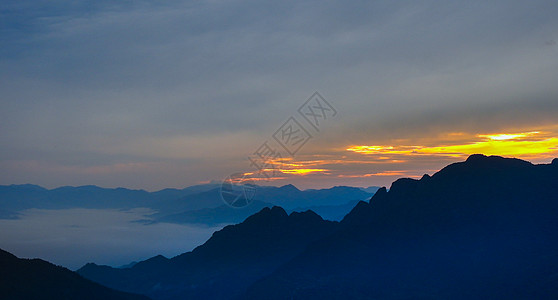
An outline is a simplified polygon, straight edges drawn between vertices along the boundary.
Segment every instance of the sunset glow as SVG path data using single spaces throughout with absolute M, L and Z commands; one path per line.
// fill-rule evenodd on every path
M 550 154 L 558 151 L 558 138 L 545 135 L 540 132 L 529 132 L 523 133 L 479 134 L 469 142 L 454 144 L 435 146 L 407 146 L 403 145 L 393 146 L 380 146 L 376 145 L 372 146 L 361 145 L 357 146 L 350 146 L 345 150 L 368 155 L 375 154 L 380 154 L 384 155 L 391 154 L 418 155 L 422 155 L 427 154 L 434 155 L 457 156 L 455 157 L 465 156 L 473 154 L 498 155 L 521 157 L 531 157 L 543 154 Z
M 553 158 L 558 156 L 558 131 L 555 125 L 544 129 L 488 133 L 478 133 L 456 132 L 441 133 L 430 136 L 418 136 L 414 138 L 388 140 L 383 143 L 368 145 L 352 145 L 348 147 L 318 154 L 299 155 L 294 157 L 284 158 L 280 161 L 274 161 L 275 175 L 265 179 L 275 183 L 286 182 L 303 178 L 325 180 L 325 179 L 363 182 L 363 187 L 368 182 L 373 182 L 380 185 L 389 185 L 392 181 L 402 177 L 419 178 L 426 173 L 432 174 L 439 170 L 444 164 L 460 161 L 472 154 L 494 155 L 520 158 L 536 162 L 547 163 Z
M 325 172 L 329 170 L 323 169 L 281 169 L 280 172 L 283 173 L 287 174 L 304 175 L 311 173 L 320 172 Z
M 522 133 L 510 134 L 496 134 L 486 135 L 484 134 L 478 135 L 478 137 L 487 138 L 487 139 L 500 141 L 505 140 L 511 140 L 525 137 L 535 135 L 541 133 L 537 131 L 533 131 L 535 132 Z

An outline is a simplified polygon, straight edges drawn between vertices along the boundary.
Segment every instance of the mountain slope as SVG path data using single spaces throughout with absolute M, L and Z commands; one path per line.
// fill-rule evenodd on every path
M 204 244 L 189 252 L 170 259 L 159 256 L 139 263 L 128 269 L 117 269 L 88 263 L 77 272 L 87 278 L 117 289 L 149 295 L 155 299 L 233 299 L 241 295 L 247 287 L 258 279 L 269 274 L 279 266 L 303 251 L 306 245 L 312 241 L 331 234 L 337 227 L 338 223 L 326 221 L 311 211 L 287 214 L 281 207 L 263 209 L 240 224 L 228 226 L 217 232 Z
M 558 159 L 547 165 L 535 165 L 521 160 L 473 155 L 467 161 L 450 165 L 431 177 L 425 175 L 421 180 L 403 179 L 394 182 L 388 193 L 386 189 L 379 190 L 368 203 L 360 202 L 341 222 L 339 231 L 309 245 L 304 252 L 265 278 L 260 280 L 250 287 L 244 298 L 251 299 L 473 299 L 554 299 L 558 297 L 558 170 Z
M 92 282 L 65 268 L 59 267 L 39 259 L 20 259 L 9 253 L 0 249 L 0 298 L 6 300 L 15 299 L 19 300 L 26 299 L 78 299 L 133 300 L 148 299 L 147 297 L 125 293 L 110 289 Z

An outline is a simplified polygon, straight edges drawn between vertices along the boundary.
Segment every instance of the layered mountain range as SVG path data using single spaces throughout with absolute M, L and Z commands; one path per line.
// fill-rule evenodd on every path
M 35 208 L 40 209 L 63 209 L 78 208 L 101 209 L 117 209 L 150 208 L 154 212 L 151 216 L 154 222 L 164 222 L 184 224 L 198 224 L 209 225 L 238 223 L 265 207 L 280 206 L 291 212 L 312 209 L 328 220 L 340 220 L 360 200 L 368 199 L 379 187 L 362 188 L 341 186 L 324 189 L 316 189 L 300 190 L 291 184 L 280 187 L 266 186 L 254 186 L 256 191 L 252 203 L 246 207 L 232 208 L 224 204 L 221 195 L 221 184 L 215 183 L 191 186 L 183 189 L 166 189 L 154 192 L 121 188 L 110 189 L 94 186 L 64 187 L 48 189 L 32 184 L 0 186 L 0 218 L 17 218 L 22 210 Z
M 550 164 L 536 165 L 517 159 L 472 154 L 466 161 L 449 165 L 431 176 L 425 175 L 419 180 L 405 178 L 395 181 L 389 190 L 382 188 L 368 201 L 359 201 L 340 222 L 325 220 L 313 211 L 287 213 L 282 207 L 266 207 L 237 225 L 230 225 L 215 233 L 207 242 L 191 251 L 172 258 L 157 256 L 125 267 L 117 268 L 90 263 L 75 272 L 48 267 L 43 276 L 63 272 L 76 294 L 88 289 L 80 276 L 113 289 L 147 296 L 153 299 L 546 299 L 557 299 L 558 292 L 558 158 Z M 31 290 L 42 289 L 41 283 L 29 279 L 26 266 L 17 264 L 18 259 L 3 253 L 2 270 L 12 270 L 4 273 L 2 293 L 21 291 L 21 284 Z M 12 272 L 22 272 L 24 280 L 10 278 Z M 118 297 L 136 297 L 129 293 Z
M 125 269 L 119 269 L 89 264 L 77 271 L 83 276 L 115 289 L 147 295 L 155 299 L 497 299 L 513 298 L 536 299 L 555 299 L 558 295 L 558 169 L 558 158 L 550 164 L 535 165 L 521 160 L 493 156 L 473 155 L 464 162 L 449 165 L 432 176 L 425 175 L 419 180 L 405 178 L 395 181 L 389 190 L 382 188 L 368 201 L 361 201 L 339 222 L 325 221 L 313 212 L 287 214 L 281 207 L 265 208 L 238 225 L 228 226 L 217 232 L 203 245 L 192 251 L 170 259 L 158 256 Z

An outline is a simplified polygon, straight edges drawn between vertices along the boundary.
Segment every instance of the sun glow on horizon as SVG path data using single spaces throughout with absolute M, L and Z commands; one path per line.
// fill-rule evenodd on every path
M 324 169 L 281 169 L 279 170 L 281 173 L 288 174 L 303 175 L 311 173 L 322 172 L 326 172 L 330 170 Z
M 505 140 L 511 140 L 525 137 L 539 134 L 542 133 L 538 131 L 534 131 L 532 132 L 521 133 L 509 134 L 504 133 L 498 134 L 484 134 L 476 135 L 479 137 L 486 138 L 492 140 L 500 141 Z
M 434 135 L 383 141 L 369 145 L 364 144 L 326 149 L 322 152 L 311 154 L 302 154 L 295 157 L 287 157 L 272 161 L 269 168 L 264 170 L 269 176 L 264 178 L 262 174 L 251 174 L 259 180 L 285 184 L 295 181 L 308 182 L 319 180 L 339 184 L 368 186 L 372 185 L 387 186 L 398 178 L 420 178 L 425 174 L 433 174 L 448 164 L 460 161 L 473 154 L 493 155 L 518 158 L 528 160 L 534 163 L 543 162 L 558 156 L 558 126 L 533 130 L 494 132 L 483 133 L 453 132 L 444 132 Z
M 535 157 L 544 154 L 550 154 L 558 152 L 558 137 L 554 137 L 539 131 L 530 131 L 532 132 L 516 133 L 480 134 L 460 143 L 435 146 L 411 146 L 375 145 L 371 146 L 365 145 L 354 145 L 345 149 L 349 151 L 367 155 L 374 154 L 388 155 L 391 154 L 414 155 L 423 155 L 423 154 L 459 157 L 475 154 L 495 155 L 521 157 Z

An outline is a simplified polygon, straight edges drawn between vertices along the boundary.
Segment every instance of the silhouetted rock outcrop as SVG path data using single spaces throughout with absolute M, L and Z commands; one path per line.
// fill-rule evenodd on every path
M 99 299 L 110 300 L 147 300 L 148 298 L 144 296 L 130 294 L 110 289 L 83 278 L 74 272 L 39 259 L 20 259 L 13 255 L 0 249 L 0 299 L 7 300 L 20 300 L 31 299 L 35 300 L 44 299 L 74 299 L 95 300 Z
M 379 190 L 368 203 L 360 202 L 343 220 L 339 231 L 308 246 L 304 252 L 249 288 L 246 298 L 257 299 L 375 299 L 556 299 L 558 295 L 558 164 L 536 165 L 520 160 L 493 156 L 473 155 L 464 162 L 450 165 L 428 179 L 398 179 L 389 190 Z
M 557 299 L 558 293 L 558 163 L 535 165 L 525 161 L 492 156 L 474 155 L 463 162 L 450 165 L 431 176 L 424 176 L 419 180 L 405 178 L 395 181 L 389 190 L 381 187 L 369 202 L 360 201 L 340 223 L 327 222 L 311 211 L 288 214 L 280 207 L 266 208 L 237 225 L 229 226 L 217 232 L 203 245 L 189 252 L 170 259 L 158 256 L 127 269 L 117 269 L 89 264 L 78 271 L 84 276 L 113 288 L 149 295 L 157 299 L 462 299 Z M 282 189 L 295 191 L 287 186 Z

